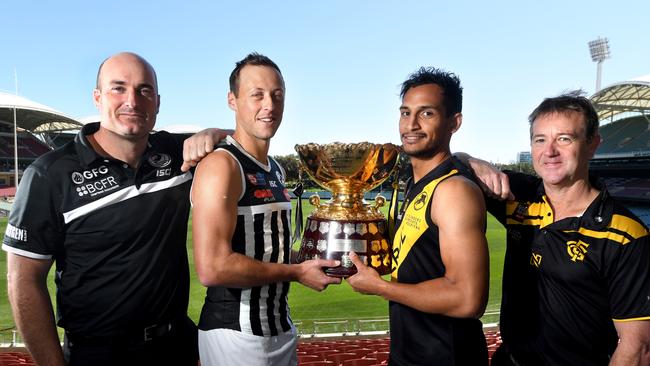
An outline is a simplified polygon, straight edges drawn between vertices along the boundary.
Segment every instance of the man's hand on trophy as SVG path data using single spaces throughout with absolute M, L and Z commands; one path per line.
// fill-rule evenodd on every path
M 334 277 L 326 275 L 323 270 L 323 267 L 336 267 L 340 265 L 340 261 L 336 260 L 316 259 L 308 260 L 296 265 L 300 268 L 297 279 L 297 281 L 306 286 L 317 291 L 321 291 L 331 284 L 341 284 L 341 278 Z
M 184 172 L 197 165 L 199 161 L 213 151 L 215 146 L 228 135 L 232 135 L 233 130 L 224 130 L 213 128 L 209 128 L 198 132 L 186 139 L 185 138 L 183 149 L 183 157 L 184 161 L 180 169 Z
M 356 267 L 357 273 L 347 278 L 346 280 L 355 291 L 363 294 L 378 295 L 379 287 L 380 286 L 386 283 L 375 269 L 364 264 L 355 252 L 349 252 L 349 258 Z

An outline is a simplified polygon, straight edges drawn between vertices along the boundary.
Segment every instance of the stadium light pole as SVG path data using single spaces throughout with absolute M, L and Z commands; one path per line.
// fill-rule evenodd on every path
M 17 124 L 17 115 L 16 106 L 15 104 L 13 109 L 14 129 L 14 153 L 15 175 L 15 185 L 16 189 L 18 188 L 19 180 L 18 167 L 19 169 L 18 162 L 18 141 L 17 137 L 18 133 Z M 14 67 L 15 87 L 15 93 L 18 97 L 18 87 L 17 72 Z
M 608 42 L 608 38 L 600 38 L 600 36 L 597 40 L 593 40 L 588 43 L 591 55 L 592 61 L 597 63 L 597 69 L 596 88 L 595 92 L 599 92 L 601 84 L 601 80 L 602 64 L 604 60 L 610 58 L 610 51 Z

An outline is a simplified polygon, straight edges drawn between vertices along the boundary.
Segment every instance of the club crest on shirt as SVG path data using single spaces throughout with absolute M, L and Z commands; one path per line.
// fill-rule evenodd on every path
M 421 209 L 425 205 L 427 198 L 427 192 L 424 191 L 419 194 L 416 197 L 413 202 L 413 207 L 416 211 Z
M 152 153 L 148 156 L 147 160 L 149 164 L 150 165 L 157 168 L 162 168 L 166 167 L 170 164 L 172 159 L 171 159 L 170 155 L 162 153 Z
M 580 240 L 576 241 L 569 241 L 565 244 L 567 244 L 567 252 L 570 258 L 573 262 L 580 261 L 584 261 L 585 255 L 589 246 L 590 245 Z
M 284 179 L 282 175 L 279 171 L 276 171 L 276 176 L 279 182 L 283 185 L 285 185 L 285 183 Z

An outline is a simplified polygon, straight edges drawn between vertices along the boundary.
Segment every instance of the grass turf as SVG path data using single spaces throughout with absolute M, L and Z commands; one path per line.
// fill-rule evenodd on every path
M 388 313 L 388 306 L 386 301 L 378 297 L 362 295 L 354 292 L 344 280 L 341 285 L 334 285 L 319 293 L 305 287 L 297 283 L 293 283 L 289 295 L 289 301 L 292 317 L 299 327 L 313 327 L 313 320 L 343 320 L 374 319 L 386 317 Z M 488 222 L 486 235 L 489 243 L 490 255 L 490 294 L 486 314 L 482 319 L 484 323 L 490 323 L 498 321 L 498 311 L 500 306 L 501 288 L 501 278 L 505 245 L 505 230 L 495 219 L 488 215 Z M 10 339 L 11 331 L 15 326 L 7 296 L 6 267 L 6 255 L 5 251 L 0 251 L 0 342 L 6 342 Z M 199 282 L 193 267 L 192 238 L 192 220 L 190 219 L 188 230 L 188 236 L 187 245 L 191 271 L 190 302 L 188 312 L 191 318 L 197 322 L 205 295 L 205 289 Z M 52 299 L 54 299 L 53 269 L 49 274 L 48 285 Z M 0 218 L 0 233 L 4 234 L 7 218 Z M 306 216 L 310 210 L 310 206 L 307 202 L 303 202 Z

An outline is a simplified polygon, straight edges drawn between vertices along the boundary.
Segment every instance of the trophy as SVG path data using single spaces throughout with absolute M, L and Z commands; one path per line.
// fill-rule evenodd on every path
M 353 251 L 358 254 L 362 261 L 375 269 L 382 275 L 390 273 L 392 249 L 386 219 L 379 210 L 385 203 L 386 199 L 379 194 L 375 199 L 375 204 L 370 204 L 364 200 L 364 193 L 378 186 L 396 170 L 399 154 L 397 146 L 389 144 L 364 143 L 336 143 L 321 145 L 313 143 L 295 146 L 300 162 L 300 168 L 305 172 L 318 184 L 332 193 L 332 198 L 324 204 L 318 195 L 312 195 L 308 201 L 315 207 L 307 219 L 298 255 L 298 262 L 318 258 L 339 260 L 342 265 L 325 269 L 326 274 L 337 277 L 348 277 L 358 272 L 349 257 L 349 252 Z

